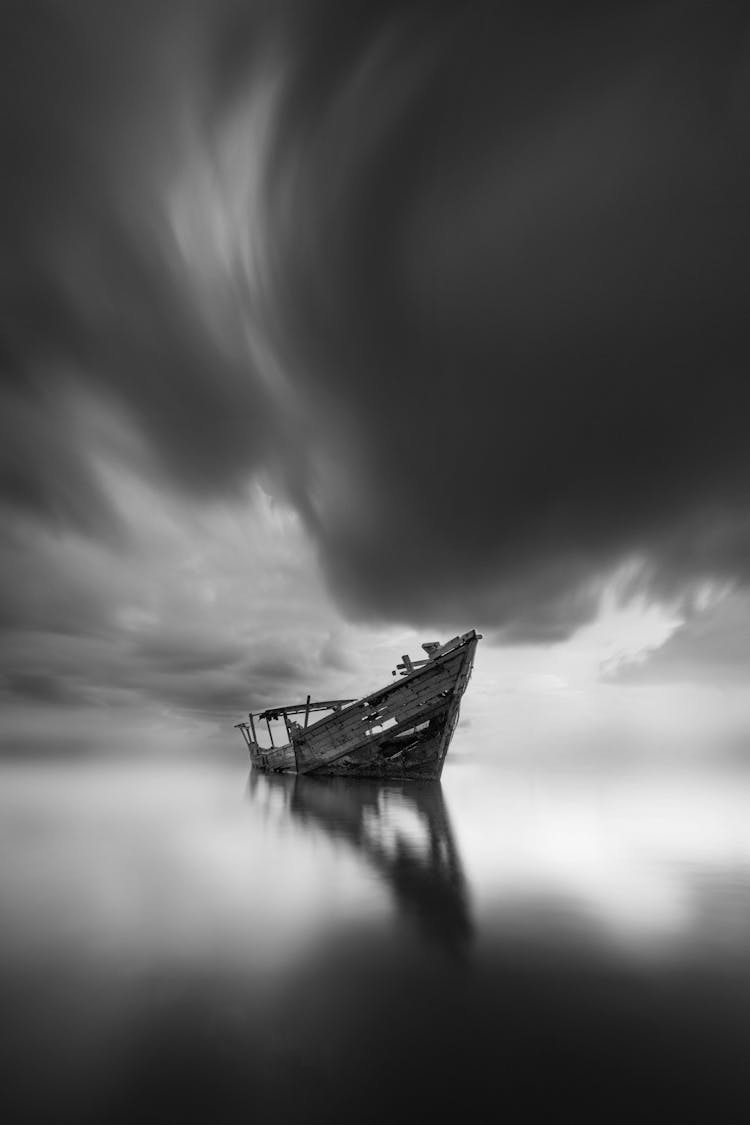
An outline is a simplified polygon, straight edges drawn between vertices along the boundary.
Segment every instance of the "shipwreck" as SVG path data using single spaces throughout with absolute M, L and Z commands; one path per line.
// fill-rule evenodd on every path
M 439 779 L 459 715 L 460 703 L 471 674 L 476 647 L 482 635 L 471 630 L 444 643 L 430 642 L 421 645 L 427 657 L 415 661 L 404 655 L 394 671 L 395 681 L 363 698 L 313 701 L 309 695 L 304 703 L 275 707 L 249 713 L 248 720 L 235 725 L 243 735 L 254 768 L 268 772 L 371 777 L 397 779 Z M 275 746 L 271 723 L 283 719 L 287 742 Z

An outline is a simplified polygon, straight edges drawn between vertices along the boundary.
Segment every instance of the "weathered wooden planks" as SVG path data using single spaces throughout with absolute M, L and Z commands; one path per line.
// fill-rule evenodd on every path
M 295 741 L 295 747 L 298 772 L 305 773 L 329 764 L 354 751 L 364 743 L 377 740 L 379 736 L 372 728 L 394 717 L 401 728 L 420 722 L 428 705 L 431 711 L 442 703 L 444 707 L 460 681 L 462 669 L 473 653 L 473 648 L 470 652 L 461 649 L 435 662 L 432 666 L 421 669 L 419 675 L 394 684 L 383 692 L 375 693 L 374 706 L 371 697 L 349 708 L 338 716 L 336 724 L 326 719 L 308 729 L 305 737 Z
M 314 703 L 308 697 L 304 704 L 254 713 L 267 720 L 283 714 L 290 743 L 265 749 L 257 743 L 252 722 L 239 724 L 254 766 L 260 770 L 304 774 L 325 773 L 392 778 L 439 778 L 457 720 L 461 697 L 467 685 L 479 636 L 473 630 L 440 646 L 435 641 L 423 646 L 430 658 L 425 662 L 404 660 L 408 671 L 398 680 L 356 702 L 342 700 Z M 309 725 L 310 711 L 337 704 L 336 711 Z M 304 726 L 287 718 L 293 710 L 303 716 Z

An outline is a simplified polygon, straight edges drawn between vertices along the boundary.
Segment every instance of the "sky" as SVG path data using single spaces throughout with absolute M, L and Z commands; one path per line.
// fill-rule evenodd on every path
M 750 30 L 745 5 L 725 3 L 399 3 L 335 0 L 9 0 L 0 50 L 0 230 L 1 752 L 10 754 L 229 739 L 246 710 L 318 695 L 357 696 L 377 687 L 403 653 L 474 627 L 484 635 L 464 712 L 463 743 L 498 753 L 616 752 L 619 738 L 654 754 L 666 746 L 749 746 L 750 546 L 748 380 Z

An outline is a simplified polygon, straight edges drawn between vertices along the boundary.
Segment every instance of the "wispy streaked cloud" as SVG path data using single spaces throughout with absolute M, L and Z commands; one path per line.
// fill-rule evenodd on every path
M 750 248 L 747 17 L 736 5 L 529 4 L 251 3 L 229 0 L 121 4 L 36 0 L 8 8 L 0 54 L 2 96 L 0 452 L 5 696 L 42 706 L 146 699 L 185 710 L 228 707 L 248 688 L 256 700 L 344 682 L 355 652 L 375 651 L 387 631 L 483 629 L 493 641 L 516 645 L 562 643 L 595 619 L 624 566 L 633 568 L 628 594 L 648 605 L 686 605 L 706 583 L 744 590 L 750 577 L 750 533 L 745 259 Z M 736 626 L 720 615 L 707 633 L 690 616 L 648 668 L 717 648 Z

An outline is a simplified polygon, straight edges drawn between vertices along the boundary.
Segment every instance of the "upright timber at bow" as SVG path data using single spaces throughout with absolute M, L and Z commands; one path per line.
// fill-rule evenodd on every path
M 472 630 L 445 643 L 431 642 L 422 645 L 427 658 L 413 661 L 406 655 L 393 673 L 397 680 L 364 698 L 312 701 L 309 695 L 304 703 L 276 707 L 249 713 L 248 721 L 238 723 L 255 769 L 283 773 L 357 776 L 402 779 L 408 778 L 439 779 L 458 718 L 461 698 L 470 678 L 476 647 L 481 635 Z M 283 720 L 287 742 L 275 746 L 271 723 Z M 260 745 L 262 736 L 268 745 Z

